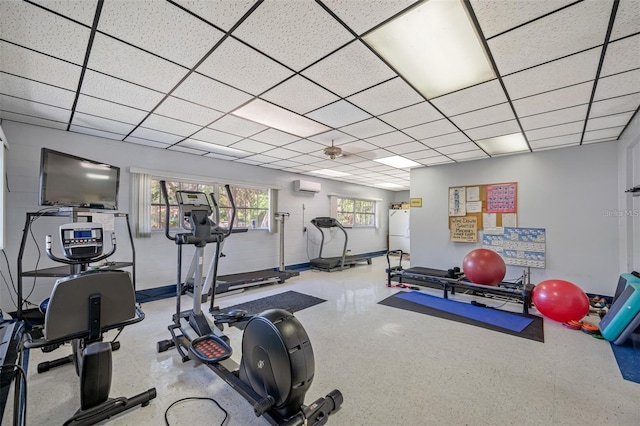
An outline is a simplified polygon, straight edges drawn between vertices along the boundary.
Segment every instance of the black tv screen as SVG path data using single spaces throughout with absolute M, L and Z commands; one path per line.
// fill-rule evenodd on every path
M 41 156 L 39 204 L 43 206 L 78 207 L 117 210 L 120 168 L 111 165 L 44 148 L 42 148 Z

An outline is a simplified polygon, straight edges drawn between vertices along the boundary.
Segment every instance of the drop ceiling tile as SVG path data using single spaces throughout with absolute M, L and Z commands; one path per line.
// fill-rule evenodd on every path
M 301 2 L 278 1 L 262 3 L 234 32 L 234 36 L 246 42 L 250 45 L 297 71 L 302 69 L 353 39 L 352 35 L 320 6 L 314 2 Z M 274 31 L 274 29 L 286 29 L 286 31 Z
M 467 129 L 514 119 L 515 117 L 509 103 L 504 103 L 498 105 L 450 117 L 451 120 L 461 129 Z
M 296 142 L 286 145 L 285 148 L 295 151 L 298 153 L 310 153 L 310 152 L 322 150 L 326 145 L 321 144 L 305 139 L 303 139 Z
M 81 67 L 35 52 L 25 49 L 0 40 L 0 71 L 16 75 L 44 83 L 75 91 L 77 89 L 81 71 Z
M 415 0 L 353 0 L 349 1 L 335 0 L 323 0 L 323 3 L 328 7 L 346 24 L 356 33 L 360 35 L 399 13 L 417 1 Z
M 130 135 L 130 137 L 140 138 L 164 144 L 174 144 L 184 139 L 184 137 L 142 127 L 137 127 Z
M 524 130 L 531 130 L 546 127 L 583 120 L 585 119 L 587 112 L 588 105 L 584 104 L 555 111 L 525 117 L 520 119 L 521 124 Z
M 425 150 L 426 146 L 419 142 L 413 142 L 405 143 L 397 145 L 387 147 L 386 149 L 396 154 L 402 155 L 413 152 Z
M 540 0 L 523 2 L 517 1 L 491 0 L 471 0 L 470 2 L 479 22 L 485 37 L 489 38 L 522 24 L 552 12 L 573 2 L 575 0 Z
M 320 162 L 323 160 L 319 158 L 314 156 L 308 155 L 300 155 L 292 158 L 290 159 L 299 163 L 308 165 Z M 313 167 L 314 170 L 317 167 Z M 308 169 L 311 170 L 313 169 Z
M 5 95 L 0 95 L 0 110 L 19 114 L 28 115 L 33 117 L 45 119 L 62 122 L 68 122 L 70 117 L 71 112 L 70 110 L 35 102 L 32 102 L 18 98 Z
M 250 100 L 252 96 L 233 88 L 196 73 L 192 73 L 172 94 L 173 96 L 211 108 L 215 109 L 222 112 L 229 112 L 246 102 Z
M 314 170 L 318 169 L 317 168 L 317 167 L 305 164 L 302 164 L 302 165 L 294 167 L 291 171 L 295 173 L 306 172 Z
M 250 160 L 246 158 L 244 158 L 240 159 L 234 160 L 235 162 L 247 164 L 252 165 L 258 165 L 263 164 L 259 161 Z
M 338 100 L 337 96 L 299 75 L 296 75 L 262 95 L 261 98 L 300 114 L 305 114 L 311 111 Z
M 367 138 L 389 132 L 394 130 L 394 129 L 376 118 L 373 118 L 346 126 L 340 129 L 343 132 L 357 138 Z
M 383 62 L 360 41 L 354 41 L 301 73 L 315 82 L 340 96 L 345 97 L 387 80 L 396 76 L 395 72 Z
M 200 140 L 197 140 L 189 138 L 184 140 L 180 142 L 177 146 L 185 147 L 193 150 L 197 150 L 203 153 L 208 152 L 216 151 L 218 147 L 222 148 L 226 148 L 226 146 L 216 144 Z M 220 153 L 225 151 L 219 151 Z
M 206 154 L 206 151 L 202 151 L 197 149 L 194 149 L 183 146 L 178 145 L 168 146 L 167 150 L 181 152 L 194 155 L 198 155 L 202 156 L 202 155 Z
M 98 30 L 187 67 L 191 68 L 223 37 L 224 33 L 168 2 L 146 1 L 106 1 L 103 6 L 98 26 Z
M 255 140 L 277 146 L 281 146 L 301 139 L 300 137 L 287 133 L 274 129 L 268 129 L 252 136 L 252 139 Z
M 388 113 L 379 116 L 380 119 L 389 124 L 399 129 L 403 129 L 409 127 L 437 120 L 444 118 L 429 102 L 422 102 L 421 103 L 404 108 Z
M 612 8 L 612 0 L 600 0 L 583 2 L 557 12 L 542 19 L 535 21 L 487 41 L 499 71 L 503 75 L 517 71 L 565 56 L 578 51 L 601 45 L 604 41 Z
M 590 112 L 590 117 L 596 117 L 620 113 L 630 111 L 635 111 L 640 104 L 640 93 L 636 93 L 628 95 L 594 102 L 593 101 Z
M 250 156 L 249 156 L 245 158 L 246 160 L 256 162 L 260 164 L 270 163 L 275 162 L 280 160 L 277 158 L 262 154 L 258 154 Z
M 613 42 L 608 45 L 602 69 L 600 75 L 601 78 L 614 74 L 638 68 L 640 68 L 640 35 L 636 35 L 619 41 Z
M 414 141 L 411 137 L 404 133 L 399 131 L 394 131 L 388 133 L 377 136 L 366 138 L 367 142 L 369 142 L 377 147 L 386 147 Z
M 467 130 L 465 132 L 471 139 L 476 140 L 480 140 L 492 137 L 515 133 L 519 133 L 520 129 L 516 120 L 509 121 L 495 124 L 476 128 Z M 424 142 L 428 145 L 428 141 Z
M 413 160 L 417 162 L 422 159 L 434 157 L 439 155 L 441 154 L 437 151 L 432 149 L 425 148 L 423 150 L 405 154 L 403 156 L 409 159 Z
M 124 135 L 128 135 L 135 127 L 135 125 L 108 119 L 84 113 L 76 112 L 73 117 L 72 124 L 78 126 Z
M 88 63 L 88 68 L 165 93 L 169 92 L 186 74 L 188 70 L 184 68 L 101 34 L 97 33 L 95 37 Z
M 333 141 L 338 144 L 343 143 L 350 142 L 356 140 L 356 138 L 352 136 L 342 132 L 338 130 L 330 130 L 330 131 L 309 137 L 308 139 L 312 141 L 320 143 L 325 145 L 329 144 Z
M 0 15 L 2 19 L 2 25 L 0 25 L 0 39 L 15 43 L 20 45 L 79 65 L 83 63 L 91 30 L 26 2 L 10 1 L 0 1 Z
M 199 126 L 170 118 L 155 114 L 152 114 L 143 121 L 140 125 L 144 127 L 186 137 L 193 134 L 201 129 L 201 126 Z
M 514 107 L 519 117 L 523 117 L 542 113 L 588 103 L 589 102 L 593 86 L 593 82 L 588 82 L 577 85 L 513 101 Z
M 466 142 L 470 140 L 466 135 L 461 132 L 455 132 L 435 137 L 421 140 L 422 143 L 432 148 L 438 148 L 444 146 L 456 144 Z
M 171 96 L 169 96 L 153 111 L 157 114 L 176 119 L 201 126 L 205 126 L 211 123 L 215 120 L 223 116 L 221 112 Z
M 161 93 L 99 73 L 90 70 L 86 70 L 81 89 L 81 93 L 113 102 L 115 102 L 146 111 L 150 111 L 162 100 L 163 96 Z
M 120 141 L 125 138 L 126 135 L 109 132 L 75 125 L 70 125 L 69 131 L 98 137 L 103 138 L 116 140 Z
M 340 100 L 340 101 L 330 104 L 306 114 L 307 117 L 315 120 L 332 127 L 340 127 L 367 119 L 372 116 L 359 108 L 344 100 Z
M 212 129 L 208 128 L 204 128 L 199 131 L 191 136 L 191 138 L 212 143 L 219 145 L 228 146 L 237 142 L 243 138 L 241 136 L 233 135 L 227 133 Z
M 5 120 L 18 122 L 22 123 L 31 124 L 38 126 L 58 129 L 61 130 L 66 130 L 67 126 L 67 123 L 59 122 L 56 121 L 38 118 L 6 111 L 0 111 L 0 118 Z
M 187 0 L 174 0 L 175 2 L 213 24 L 225 30 L 230 30 L 242 16 L 249 11 L 255 2 L 254 0 L 215 1 Z
M 599 79 L 597 85 L 594 101 L 630 94 L 631 93 L 640 92 L 640 69 L 630 71 Z
M 449 158 L 445 156 L 441 155 L 440 155 L 432 157 L 419 160 L 415 160 L 424 165 L 430 166 L 442 164 L 452 163 L 454 161 Z
M 291 76 L 293 72 L 259 52 L 234 39 L 229 36 L 195 71 L 242 90 L 255 95 L 260 94 Z
M 614 24 L 611 35 L 611 41 L 640 31 L 640 9 L 638 6 L 637 1 L 633 0 L 622 0 L 619 4 Z
M 479 149 L 472 150 L 463 152 L 447 154 L 452 159 L 458 161 L 465 161 L 481 159 L 490 157 L 483 151 Z
M 444 119 L 429 123 L 409 128 L 403 130 L 403 132 L 409 135 L 418 140 L 425 139 L 442 135 L 452 133 L 459 130 L 448 120 Z
M 547 127 L 534 130 L 525 131 L 527 138 L 529 141 L 541 139 L 547 139 L 553 137 L 569 135 L 579 133 L 581 133 L 584 127 L 584 119 L 576 122 Z
M 446 115 L 455 115 L 494 105 L 505 103 L 507 99 L 501 86 L 498 80 L 492 80 L 487 82 L 445 95 L 431 100 L 431 103 Z
M 274 146 L 264 143 L 256 141 L 249 139 L 245 139 L 235 143 L 230 147 L 234 148 L 253 153 L 260 153 L 274 148 Z
M 460 144 L 450 145 L 438 148 L 437 150 L 442 154 L 446 155 L 459 153 L 471 151 L 477 152 L 478 151 L 482 152 L 475 143 L 471 142 L 466 142 Z
M 264 155 L 275 157 L 279 159 L 291 159 L 294 157 L 300 156 L 298 152 L 283 148 L 277 148 L 264 152 Z
M 365 141 L 360 140 L 342 144 L 338 145 L 347 155 L 360 154 L 364 153 L 364 152 L 376 150 L 378 147 L 372 144 Z
M 284 159 L 286 160 L 283 160 L 277 161 L 268 165 L 265 165 L 265 167 L 270 167 L 282 169 L 280 168 L 287 168 L 300 166 L 301 164 L 294 161 L 288 160 Z
M 394 155 L 395 153 L 389 150 L 385 149 L 376 149 L 359 153 L 359 156 L 366 159 L 371 160 L 386 158 Z M 379 166 L 371 167 L 367 170 L 378 172 L 383 171 L 394 171 L 399 169 L 379 163 L 378 162 Z M 421 147 L 424 149 L 424 146 Z
M 530 141 L 530 144 L 533 150 L 547 149 L 547 148 L 563 146 L 579 145 L 582 134 L 581 132 L 576 134 L 560 136 L 551 138 L 535 140 L 536 141 Z
M 39 4 L 51 10 L 90 27 L 92 26 L 97 6 L 97 0 L 32 0 L 33 3 Z
M 68 109 L 72 108 L 75 97 L 75 93 L 70 90 L 63 89 L 23 78 L 0 72 L 0 93 L 50 105 Z
M 139 145 L 140 145 L 157 148 L 165 149 L 170 145 L 165 143 L 135 137 L 129 136 L 123 141 Z
M 568 86 L 594 80 L 600 59 L 602 48 L 598 47 L 587 51 L 506 76 L 503 81 L 512 100 L 514 100 Z
M 605 140 L 616 140 L 624 129 L 624 126 L 617 127 L 597 130 L 589 131 L 585 132 L 583 140 L 583 143 L 590 142 L 600 141 Z
M 358 93 L 348 98 L 348 100 L 371 114 L 376 115 L 403 108 L 418 103 L 423 102 L 424 98 L 420 95 L 403 80 L 398 77 Z
M 626 126 L 629 121 L 632 117 L 635 111 L 601 117 L 595 118 L 590 118 L 587 123 L 586 130 L 589 131 L 622 126 Z
M 263 125 L 241 118 L 231 115 L 226 115 L 207 127 L 243 137 L 248 137 L 267 129 L 267 127 Z
M 81 94 L 78 98 L 78 101 L 76 107 L 76 112 L 80 112 L 89 114 L 100 117 L 132 124 L 138 124 L 149 114 L 145 111 L 133 108 L 107 101 L 97 98 Z

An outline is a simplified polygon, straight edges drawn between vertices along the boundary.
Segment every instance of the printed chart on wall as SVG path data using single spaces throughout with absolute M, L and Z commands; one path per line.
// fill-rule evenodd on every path
M 450 187 L 448 193 L 448 209 L 450 236 L 450 240 L 456 242 L 477 242 L 478 237 L 477 232 L 483 229 L 502 227 L 517 227 L 517 183 L 512 182 L 508 183 L 501 183 L 465 186 Z
M 546 229 L 542 228 L 524 228 L 506 227 L 502 228 L 485 229 L 483 233 L 482 243 L 482 247 L 493 250 L 500 254 L 503 258 L 506 264 L 510 265 L 539 268 L 546 268 Z

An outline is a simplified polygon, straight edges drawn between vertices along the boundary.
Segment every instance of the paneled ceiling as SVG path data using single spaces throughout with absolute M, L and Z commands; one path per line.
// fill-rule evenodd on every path
M 373 160 L 397 155 L 414 161 L 421 167 L 487 158 L 492 156 L 476 142 L 505 135 L 523 134 L 527 152 L 617 140 L 640 106 L 640 0 L 463 0 L 463 4 L 485 48 L 496 78 L 427 100 L 364 40 L 366 36 L 396 17 L 414 10 L 424 2 L 407 0 L 220 0 L 216 1 L 68 0 L 0 0 L 0 118 L 174 151 L 395 190 L 409 189 L 410 168 L 395 168 Z M 277 105 L 280 111 L 308 118 L 318 128 L 309 135 L 289 133 L 242 117 L 239 109 L 248 104 L 256 108 Z M 330 160 L 322 150 L 333 142 L 345 154 Z

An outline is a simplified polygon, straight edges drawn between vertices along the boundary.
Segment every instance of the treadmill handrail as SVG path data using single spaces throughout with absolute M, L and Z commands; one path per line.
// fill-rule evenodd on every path
M 324 228 L 338 227 L 342 231 L 345 237 L 344 247 L 343 247 L 341 259 L 341 269 L 344 269 L 345 260 L 347 251 L 348 243 L 348 233 L 344 227 L 337 219 L 329 217 L 318 217 L 311 220 L 311 223 L 320 231 L 322 236 L 319 254 L 318 258 L 322 259 L 322 252 L 324 245 L 324 231 L 321 229 Z M 321 226 L 323 222 L 329 222 L 333 224 L 332 226 Z

